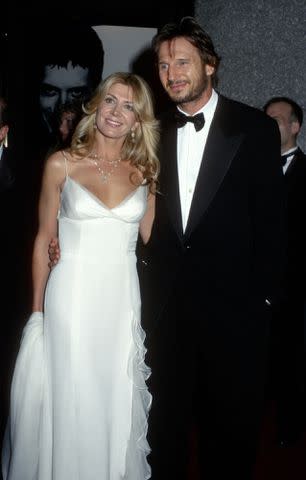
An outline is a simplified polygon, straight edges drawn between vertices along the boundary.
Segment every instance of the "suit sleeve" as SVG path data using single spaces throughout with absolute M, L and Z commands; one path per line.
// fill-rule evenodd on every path
M 250 201 L 255 255 L 254 269 L 260 290 L 269 303 L 273 304 L 277 302 L 282 295 L 287 249 L 285 184 L 280 159 L 280 134 L 276 122 L 269 118 L 263 118 L 262 124 L 259 128 L 255 129 L 253 138 L 254 142 L 253 155 L 251 171 L 251 197 Z

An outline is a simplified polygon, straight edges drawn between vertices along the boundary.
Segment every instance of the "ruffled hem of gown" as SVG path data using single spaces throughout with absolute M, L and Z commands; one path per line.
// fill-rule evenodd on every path
M 39 445 L 39 437 L 43 391 L 43 375 L 44 371 L 43 360 L 43 314 L 40 312 L 35 312 L 30 317 L 24 328 L 19 351 L 14 371 L 11 389 L 10 412 L 3 443 L 2 456 L 2 474 L 4 480 L 12 478 L 21 478 L 24 480 L 31 480 L 37 477 L 38 461 L 38 451 L 32 446 Z M 34 410 L 37 415 L 32 415 Z
M 147 456 L 151 450 L 147 440 L 148 422 L 148 416 L 152 401 L 152 396 L 149 391 L 146 382 L 151 373 L 151 369 L 145 364 L 145 355 L 147 350 L 144 345 L 146 335 L 140 324 L 139 316 L 134 315 L 132 326 L 132 334 L 134 343 L 130 353 L 128 367 L 128 374 L 133 384 L 132 421 L 132 429 L 127 450 L 125 480 L 148 480 L 151 476 L 151 469 L 147 461 Z M 135 471 L 135 465 L 139 466 L 138 471 Z

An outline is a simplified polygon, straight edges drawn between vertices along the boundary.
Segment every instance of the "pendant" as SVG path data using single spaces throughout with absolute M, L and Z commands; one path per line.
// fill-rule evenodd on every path
M 112 166 L 109 172 L 105 172 L 102 168 L 101 165 L 101 161 L 103 161 L 103 159 L 99 157 L 95 154 L 92 154 L 87 157 L 92 161 L 96 168 L 103 184 L 107 182 L 109 178 L 114 172 L 115 170 L 118 166 L 121 160 L 120 156 L 118 159 L 111 161 L 107 162 L 108 164 Z

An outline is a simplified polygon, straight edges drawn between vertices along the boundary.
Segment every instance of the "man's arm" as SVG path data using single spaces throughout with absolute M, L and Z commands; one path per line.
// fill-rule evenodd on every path
M 145 213 L 143 217 L 140 222 L 140 235 L 144 244 L 148 243 L 150 237 L 154 219 L 155 213 L 155 194 L 151 193 L 149 193 L 147 203 L 147 208 Z
M 254 132 L 253 145 L 252 173 L 251 216 L 253 229 L 254 259 L 254 268 L 256 273 L 258 285 L 269 302 L 273 304 L 278 300 L 281 294 L 286 258 L 287 241 L 286 226 L 286 202 L 284 178 L 280 161 L 280 136 L 277 124 L 274 120 L 266 117 Z

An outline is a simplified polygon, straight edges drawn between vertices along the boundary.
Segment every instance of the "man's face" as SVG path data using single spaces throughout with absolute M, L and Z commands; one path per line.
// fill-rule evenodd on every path
M 84 68 L 80 66 L 73 66 L 70 61 L 67 66 L 68 67 L 46 66 L 44 78 L 40 90 L 40 105 L 43 117 L 50 131 L 54 130 L 55 124 L 54 112 L 60 105 L 70 101 L 81 100 L 85 97 L 89 90 L 88 68 Z
M 285 102 L 274 102 L 267 108 L 266 113 L 277 121 L 279 127 L 281 138 L 281 149 L 283 153 L 296 145 L 296 136 L 298 132 L 300 127 L 298 122 L 292 119 L 292 110 L 291 105 Z
M 211 94 L 211 76 L 214 72 L 214 67 L 208 65 L 204 65 L 197 48 L 192 45 L 188 40 L 182 37 L 178 37 L 170 41 L 166 41 L 161 43 L 158 55 L 159 76 L 162 84 L 169 96 L 176 104 L 180 104 L 186 106 L 191 103 L 195 105 L 194 111 L 202 107 L 207 101 Z

